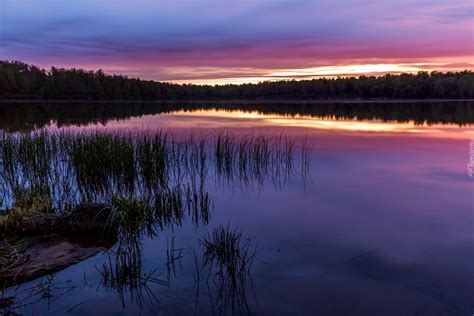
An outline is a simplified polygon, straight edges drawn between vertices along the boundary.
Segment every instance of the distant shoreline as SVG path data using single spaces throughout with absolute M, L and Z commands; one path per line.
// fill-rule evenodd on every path
M 64 99 L 56 100 L 44 100 L 34 99 L 30 100 L 16 99 L 0 99 L 0 103 L 209 103 L 234 103 L 232 104 L 241 103 L 278 103 L 315 104 L 338 103 L 342 104 L 347 103 L 355 104 L 356 103 L 432 103 L 455 102 L 474 102 L 474 99 L 385 99 L 363 99 L 365 100 L 357 99 L 352 100 L 350 99 L 328 99 L 320 100 L 302 99 L 298 100 L 284 99 L 275 100 L 269 99 L 242 99 L 244 100 L 234 99 L 208 100 L 204 99 L 200 100 L 185 99 L 179 100 L 89 100 L 91 99 L 73 100 Z

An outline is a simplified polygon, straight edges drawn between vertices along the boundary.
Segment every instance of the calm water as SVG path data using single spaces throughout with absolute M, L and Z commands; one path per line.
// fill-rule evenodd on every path
M 213 203 L 208 225 L 196 225 L 188 218 L 172 229 L 164 229 L 155 237 L 142 239 L 144 272 L 154 271 L 159 278 L 168 280 L 169 284 L 148 284 L 141 297 L 102 286 L 98 267 L 108 260 L 110 252 L 102 253 L 55 274 L 8 290 L 7 294 L 22 302 L 16 311 L 27 315 L 92 314 L 115 315 L 167 315 L 190 314 L 202 315 L 231 313 L 233 303 L 219 297 L 212 279 L 195 281 L 200 265 L 194 254 L 199 248 L 199 241 L 217 226 L 224 225 L 239 229 L 258 249 L 251 269 L 245 296 L 248 307 L 235 300 L 234 313 L 276 315 L 473 315 L 474 308 L 474 180 L 468 176 L 470 142 L 474 137 L 474 104 L 403 104 L 394 106 L 380 103 L 368 105 L 295 105 L 293 110 L 289 105 L 248 105 L 226 109 L 220 106 L 161 106 L 156 112 L 147 105 L 133 107 L 133 111 L 125 105 L 102 105 L 97 109 L 83 105 L 68 117 L 66 110 L 59 105 L 43 106 L 35 104 L 36 117 L 26 117 L 24 105 L 3 106 L 0 128 L 10 131 L 45 129 L 92 129 L 122 131 L 146 130 L 152 133 L 160 129 L 177 135 L 209 135 L 223 130 L 239 135 L 262 134 L 307 138 L 312 145 L 309 176 L 303 178 L 295 174 L 289 181 L 277 182 L 267 179 L 261 183 L 219 183 L 211 176 L 205 184 Z M 167 251 L 172 240 L 180 255 L 168 276 Z

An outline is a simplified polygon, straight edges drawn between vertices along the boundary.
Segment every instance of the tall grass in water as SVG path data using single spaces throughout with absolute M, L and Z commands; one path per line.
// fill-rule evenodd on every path
M 238 136 L 227 133 L 222 133 L 206 138 L 190 137 L 183 139 L 174 139 L 164 134 L 129 134 L 86 132 L 77 133 L 65 132 L 36 132 L 27 134 L 0 134 L 0 209 L 7 209 L 6 215 L 20 219 L 40 212 L 67 211 L 80 202 L 107 203 L 112 209 L 110 220 L 117 229 L 118 241 L 108 262 L 99 269 L 102 274 L 104 287 L 117 291 L 122 296 L 126 291 L 138 297 L 149 282 L 162 282 L 153 276 L 153 271 L 143 275 L 141 262 L 142 252 L 141 240 L 144 234 L 155 236 L 159 230 L 181 225 L 186 215 L 191 216 L 195 224 L 207 224 L 212 202 L 206 187 L 209 178 L 214 177 L 220 183 L 248 185 L 254 182 L 261 183 L 268 179 L 278 182 L 298 172 L 296 167 L 300 164 L 302 172 L 309 167 L 309 148 L 305 142 L 300 144 L 283 136 L 273 137 L 258 135 Z M 247 305 L 245 289 L 248 281 L 248 274 L 255 251 L 237 230 L 221 227 L 203 240 L 205 265 L 214 272 L 218 286 L 218 300 L 232 302 L 232 307 Z M 296 154 L 300 147 L 301 155 Z M 2 222 L 6 217 L 0 216 Z
M 204 248 L 204 267 L 208 267 L 208 280 L 212 276 L 212 282 L 217 288 L 217 296 L 215 299 L 216 306 L 220 309 L 224 309 L 227 304 L 230 308 L 233 315 L 237 308 L 245 307 L 245 311 L 240 310 L 239 312 L 249 312 L 249 307 L 247 297 L 247 292 L 248 282 L 251 282 L 250 272 L 257 250 L 256 246 L 253 246 L 250 239 L 244 239 L 241 232 L 236 229 L 231 229 L 230 226 L 220 226 L 216 228 L 205 238 L 201 242 Z M 226 312 L 225 309 L 220 312 Z
M 167 281 L 159 279 L 155 277 L 155 270 L 144 273 L 142 262 L 142 245 L 141 240 L 144 233 L 150 237 L 155 235 L 157 227 L 159 227 L 158 222 L 161 217 L 161 207 L 156 208 L 152 198 L 148 197 L 143 198 L 131 196 L 127 197 L 113 196 L 111 201 L 112 207 L 112 211 L 110 221 L 114 223 L 117 228 L 117 233 L 118 241 L 110 253 L 107 261 L 98 269 L 102 277 L 101 285 L 107 290 L 115 291 L 121 300 L 124 308 L 125 306 L 125 294 L 129 294 L 131 301 L 137 303 L 140 307 L 143 303 L 143 299 L 147 298 L 151 301 L 157 301 L 157 299 L 148 286 L 153 283 L 168 285 Z M 155 201 L 160 200 L 160 198 L 156 198 Z
M 238 136 L 224 133 L 216 136 L 214 157 L 215 159 L 215 169 L 218 180 L 226 182 L 230 184 L 237 182 L 246 186 L 254 182 L 262 184 L 265 179 L 270 179 L 275 183 L 280 185 L 284 182 L 288 181 L 294 175 L 298 173 L 297 166 L 301 165 L 301 176 L 306 176 L 309 166 L 309 160 L 310 146 L 306 139 L 300 142 L 282 135 L 276 136 L 256 135 Z M 301 152 L 301 156 L 299 162 L 296 158 L 298 148 Z
M 22 219 L 39 213 L 69 211 L 77 204 L 83 202 L 105 203 L 113 207 L 113 222 L 122 228 L 152 234 L 156 228 L 174 227 L 181 224 L 187 210 L 196 225 L 208 222 L 212 202 L 206 188 L 207 178 L 214 175 L 218 181 L 232 185 L 236 182 L 245 185 L 255 182 L 262 183 L 267 178 L 276 179 L 285 178 L 296 171 L 294 160 L 296 150 L 295 143 L 283 137 L 275 138 L 260 136 L 237 137 L 230 134 L 220 134 L 206 138 L 189 137 L 181 140 L 173 139 L 164 134 L 128 134 L 89 132 L 76 133 L 66 132 L 49 133 L 42 131 L 26 134 L 0 134 L 0 209 L 6 209 L 0 217 L 0 223 L 3 232 L 12 231 Z M 307 158 L 302 147 L 302 167 Z
M 51 200 L 51 208 L 57 211 L 68 210 L 75 204 L 83 201 L 105 203 L 110 203 L 113 196 L 128 197 L 132 196 L 145 197 L 167 192 L 176 187 L 185 195 L 186 205 L 195 208 L 197 200 L 204 205 L 209 204 L 204 188 L 207 177 L 212 176 L 231 185 L 236 181 L 245 185 L 255 181 L 261 183 L 268 178 L 278 182 L 297 172 L 296 153 L 297 143 L 283 136 L 275 137 L 249 135 L 244 137 L 223 133 L 205 138 L 189 137 L 183 140 L 172 139 L 164 134 L 121 134 L 110 132 L 57 132 L 53 133 L 36 132 L 28 134 L 0 134 L 0 180 L 2 208 L 12 209 L 20 189 L 39 194 L 43 200 Z M 305 143 L 301 147 L 302 154 L 299 163 L 304 170 L 308 164 L 308 149 Z
M 167 136 L 160 133 L 156 135 L 145 135 L 136 140 L 136 154 L 139 172 L 140 175 L 144 182 L 144 186 L 147 188 L 163 188 L 167 187 L 168 179 L 168 170 L 169 172 L 168 162 L 169 150 L 168 145 Z
M 73 169 L 83 197 L 90 202 L 94 197 L 94 193 L 98 192 L 104 194 L 109 193 L 112 187 L 119 193 L 133 193 L 135 186 L 136 173 L 135 158 L 135 151 L 133 140 L 128 136 L 123 136 L 108 134 L 100 134 L 96 133 L 83 137 L 83 135 L 69 135 L 65 142 Z

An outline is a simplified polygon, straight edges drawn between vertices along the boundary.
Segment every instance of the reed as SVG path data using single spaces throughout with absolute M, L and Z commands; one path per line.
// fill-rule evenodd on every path
M 208 204 L 208 197 L 203 195 L 198 198 L 190 195 L 191 191 L 200 193 L 210 175 L 220 183 L 247 185 L 255 182 L 261 184 L 267 179 L 282 181 L 297 173 L 296 164 L 301 165 L 302 173 L 309 165 L 309 151 L 304 142 L 301 147 L 300 161 L 296 163 L 297 142 L 283 136 L 273 137 L 259 135 L 237 136 L 227 133 L 222 133 L 204 138 L 199 138 L 192 135 L 186 139 L 176 140 L 163 133 L 151 134 L 142 133 L 130 134 L 122 134 L 111 132 L 57 132 L 49 133 L 42 131 L 26 134 L 0 134 L 0 183 L 2 208 L 9 209 L 14 207 L 20 189 L 35 192 L 43 199 L 51 200 L 51 208 L 56 211 L 70 210 L 78 202 L 110 203 L 113 196 L 150 196 L 167 193 L 162 202 L 174 207 L 181 202 L 172 193 L 173 187 L 180 187 L 187 192 L 186 204 L 191 201 Z M 186 183 L 195 183 L 191 189 L 185 187 Z
M 229 225 L 216 227 L 207 237 L 201 240 L 204 250 L 204 266 L 208 268 L 208 279 L 213 275 L 213 283 L 217 288 L 216 306 L 225 307 L 225 305 L 230 306 L 230 311 L 234 314 L 236 308 L 245 307 L 245 312 L 249 314 L 249 308 L 247 298 L 247 282 L 251 281 L 250 272 L 257 250 L 256 246 L 253 245 L 250 239 L 243 239 L 242 232 L 236 229 L 231 229 Z

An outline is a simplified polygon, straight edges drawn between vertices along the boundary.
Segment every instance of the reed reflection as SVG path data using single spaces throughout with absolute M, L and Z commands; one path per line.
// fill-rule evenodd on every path
M 149 269 L 144 268 L 143 239 L 155 239 L 166 230 L 173 231 L 189 220 L 195 227 L 207 227 L 213 211 L 212 199 L 206 187 L 213 182 L 225 186 L 247 186 L 262 185 L 267 181 L 280 185 L 293 178 L 304 178 L 307 174 L 310 148 L 305 141 L 292 140 L 281 135 L 273 137 L 255 135 L 242 137 L 226 133 L 210 138 L 200 138 L 194 135 L 177 140 L 163 133 L 80 133 L 43 131 L 23 134 L 0 134 L 0 180 L 3 236 L 10 242 L 15 242 L 18 227 L 31 218 L 46 214 L 67 213 L 79 205 L 99 205 L 110 212 L 101 238 L 112 236 L 116 242 L 107 252 L 107 259 L 97 267 L 101 278 L 99 289 L 116 293 L 124 308 L 128 301 L 142 308 L 145 302 L 159 302 L 156 295 L 157 287 L 171 285 L 171 276 L 176 274 L 175 263 L 192 252 L 196 262 L 201 261 L 200 276 L 195 279 L 201 283 L 203 270 L 207 271 L 206 282 L 212 281 L 214 289 L 208 291 L 213 310 L 249 311 L 247 292 L 252 264 L 257 248 L 236 229 L 222 226 L 200 240 L 198 248 L 175 248 L 173 239 L 166 252 L 167 264 Z M 14 312 L 19 305 L 13 302 L 2 307 L 5 311 Z M 16 292 L 11 287 L 6 293 Z

